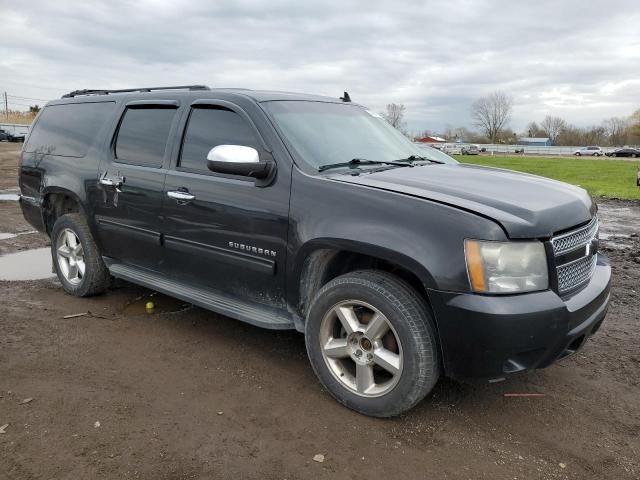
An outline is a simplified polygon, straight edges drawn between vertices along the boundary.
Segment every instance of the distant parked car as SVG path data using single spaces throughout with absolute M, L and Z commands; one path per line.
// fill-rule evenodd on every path
M 442 146 L 441 151 L 445 153 L 450 155 L 455 154 L 461 155 L 462 153 L 462 148 L 464 145 L 460 143 L 447 143 Z
M 455 159 L 447 154 L 435 148 L 433 144 L 415 143 L 425 152 L 421 155 L 430 160 L 433 160 L 443 162 L 447 164 L 458 164 L 459 162 Z
M 461 153 L 464 155 L 477 155 L 481 152 L 480 151 L 478 146 L 474 144 L 466 144 L 461 147 Z
M 12 132 L 4 129 L 0 129 L 0 141 L 17 142 L 24 142 L 26 135 L 24 132 L 20 132 L 16 131 Z
M 640 149 L 628 147 L 617 149 L 611 152 L 606 153 L 607 156 L 616 157 L 630 157 L 635 158 L 640 157 Z
M 603 151 L 600 147 L 596 146 L 588 146 L 577 150 L 573 152 L 575 156 L 600 156 L 605 155 Z

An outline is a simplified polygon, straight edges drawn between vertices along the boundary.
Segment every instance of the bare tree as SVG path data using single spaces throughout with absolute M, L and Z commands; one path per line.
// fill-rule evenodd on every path
M 628 130 L 629 134 L 636 137 L 640 136 L 640 109 L 638 109 L 630 116 L 629 121 L 629 125 Z
M 527 126 L 527 134 L 526 136 L 534 138 L 536 137 L 540 137 L 543 132 L 535 121 L 531 121 Z
M 606 141 L 607 133 L 605 127 L 601 126 L 592 126 L 584 128 L 584 144 L 589 145 L 603 145 Z
M 627 119 L 618 117 L 613 117 L 606 120 L 603 123 L 607 133 L 609 144 L 613 146 L 624 146 L 627 142 L 629 122 Z
M 471 109 L 472 117 L 476 126 L 480 128 L 493 143 L 497 142 L 503 129 L 509 120 L 513 105 L 513 98 L 503 92 L 497 91 L 474 102 Z
M 387 104 L 385 113 L 382 113 L 382 115 L 391 125 L 399 130 L 403 131 L 405 124 L 404 117 L 406 109 L 404 104 L 400 104 L 390 103 L 392 104 Z
M 544 133 L 551 141 L 551 143 L 555 145 L 556 142 L 561 133 L 565 130 L 567 126 L 566 122 L 562 118 L 553 116 L 547 115 L 544 119 L 541 124 L 541 129 Z

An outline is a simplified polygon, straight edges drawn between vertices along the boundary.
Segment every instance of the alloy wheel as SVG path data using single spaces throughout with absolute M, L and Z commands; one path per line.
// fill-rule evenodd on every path
M 74 285 L 81 283 L 84 277 L 86 269 L 86 265 L 84 259 L 84 250 L 77 234 L 68 228 L 64 228 L 59 234 L 56 241 L 56 252 L 59 269 L 65 280 Z
M 333 306 L 324 317 L 321 324 L 319 338 L 322 355 L 328 368 L 336 379 L 345 387 L 353 393 L 365 397 L 377 397 L 389 393 L 396 385 L 401 377 L 403 366 L 403 355 L 401 343 L 397 334 L 388 318 L 376 308 L 369 304 L 356 300 L 345 300 Z

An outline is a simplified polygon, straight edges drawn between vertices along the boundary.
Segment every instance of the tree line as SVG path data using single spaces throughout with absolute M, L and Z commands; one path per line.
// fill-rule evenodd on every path
M 501 91 L 496 91 L 475 101 L 471 107 L 471 118 L 476 131 L 461 126 L 456 128 L 448 126 L 440 132 L 426 130 L 413 134 L 407 133 L 405 120 L 406 108 L 404 104 L 389 103 L 382 115 L 390 124 L 410 137 L 439 136 L 452 141 L 460 139 L 470 143 L 499 143 L 514 144 L 522 137 L 549 138 L 552 145 L 563 146 L 592 145 L 609 146 L 640 145 L 640 109 L 628 117 L 612 117 L 597 125 L 581 127 L 569 123 L 560 117 L 549 115 L 539 121 L 531 121 L 523 132 L 514 132 L 508 125 L 511 118 L 514 102 L 513 97 Z

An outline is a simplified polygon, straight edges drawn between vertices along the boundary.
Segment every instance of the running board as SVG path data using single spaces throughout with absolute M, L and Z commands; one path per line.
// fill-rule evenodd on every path
M 236 300 L 225 295 L 196 287 L 186 286 L 159 274 L 140 268 L 116 263 L 108 266 L 111 275 L 193 304 L 198 306 L 232 318 L 237 319 L 256 326 L 269 329 L 295 329 L 293 317 L 275 308 L 262 306 L 243 301 Z

